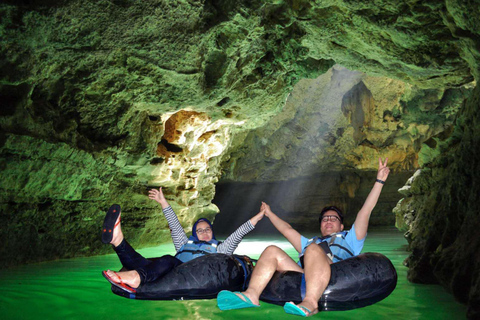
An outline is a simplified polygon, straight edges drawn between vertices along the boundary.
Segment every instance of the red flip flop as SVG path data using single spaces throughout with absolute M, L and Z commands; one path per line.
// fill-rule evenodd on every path
M 120 205 L 116 204 L 113 204 L 109 209 L 106 214 L 103 225 L 102 230 L 102 234 L 101 239 L 103 243 L 107 244 L 111 242 L 112 241 L 114 228 L 120 223 L 120 220 L 116 223 L 118 217 L 119 217 L 121 210 Z
M 107 273 L 106 271 L 102 271 L 102 275 L 113 285 L 116 287 L 129 293 L 136 293 L 136 289 L 124 283 L 121 278 L 117 273 L 118 272 L 113 271 L 118 278 L 119 278 L 120 282 L 117 282 L 112 279 Z

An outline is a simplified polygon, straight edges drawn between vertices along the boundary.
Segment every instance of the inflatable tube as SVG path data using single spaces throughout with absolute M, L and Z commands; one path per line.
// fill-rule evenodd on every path
M 176 300 L 209 299 L 215 298 L 220 290 L 243 291 L 246 287 L 253 268 L 249 258 L 245 256 L 230 256 L 222 254 L 213 254 L 197 258 L 179 266 L 157 281 L 140 286 L 135 294 L 130 294 L 112 285 L 112 291 L 116 294 L 127 298 L 149 300 Z M 355 257 L 333 264 L 330 282 L 319 302 L 319 309 L 326 311 L 348 310 L 368 306 L 385 298 L 395 289 L 397 281 L 396 271 L 390 260 L 380 253 L 366 253 Z M 305 292 L 305 279 L 302 273 L 289 271 L 287 272 L 276 272 L 260 297 L 261 301 L 281 305 L 290 301 L 297 303 L 301 302 Z
M 330 282 L 321 298 L 319 302 L 319 310 L 330 311 L 348 310 L 367 306 L 382 300 L 385 298 L 395 289 L 397 281 L 397 274 L 394 267 L 388 258 L 381 254 L 377 253 L 366 253 L 355 257 L 347 259 L 331 265 L 332 272 Z M 263 301 L 275 304 L 282 305 L 286 302 L 292 301 L 296 303 L 300 303 L 305 294 L 305 282 L 304 275 L 297 272 L 290 271 L 286 272 L 276 272 L 271 280 L 263 292 L 260 298 Z
M 163 277 L 154 282 L 144 284 L 138 288 L 136 293 L 132 294 L 126 292 L 112 285 L 112 291 L 116 294 L 127 298 L 147 300 L 176 300 L 209 299 L 216 298 L 217 294 L 222 290 L 239 291 L 245 290 L 247 284 L 253 268 L 253 266 L 249 258 L 245 256 L 231 256 L 223 254 L 212 254 L 197 258 L 182 264 L 175 268 Z

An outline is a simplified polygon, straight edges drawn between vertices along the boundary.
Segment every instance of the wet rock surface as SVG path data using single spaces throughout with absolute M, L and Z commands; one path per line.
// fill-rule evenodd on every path
M 323 185 L 303 189 L 313 192 L 297 197 L 309 205 L 288 205 L 286 200 L 278 200 L 280 211 L 302 212 L 302 216 L 313 217 L 326 198 L 341 202 L 350 213 L 368 188 L 378 156 L 390 156 L 392 169 L 401 179 L 391 179 L 400 189 L 407 177 L 421 167 L 421 173 L 398 196 L 404 198 L 396 208 L 397 226 L 408 233 L 412 254 L 408 261 L 412 281 L 442 284 L 469 307 L 469 318 L 478 317 L 479 271 L 476 230 L 480 221 L 475 203 L 478 192 L 478 88 L 471 99 L 469 93 L 479 79 L 479 1 L 332 1 L 316 3 L 309 1 L 149 1 L 7 0 L 0 3 L 0 223 L 0 266 L 106 252 L 97 239 L 104 213 L 113 202 L 123 206 L 123 224 L 126 235 L 134 246 L 153 244 L 170 237 L 158 205 L 147 199 L 147 188 L 162 186 L 186 230 L 198 216 L 214 217 L 219 208 L 212 203 L 217 181 L 237 187 L 236 183 L 302 186 L 306 177 L 322 177 L 335 182 L 329 193 Z M 378 208 L 387 221 L 393 221 L 393 213 L 385 212 L 398 200 L 391 190 Z M 299 227 L 307 226 L 307 221 L 297 220 Z
M 449 138 L 438 141 L 436 148 L 440 155 L 425 164 L 401 191 L 405 196 L 396 207 L 397 221 L 402 224 L 409 242 L 409 248 L 412 252 L 406 262 L 409 268 L 408 279 L 418 283 L 439 283 L 446 287 L 460 301 L 469 305 L 468 317 L 474 319 L 480 315 L 478 300 L 480 295 L 479 284 L 480 257 L 477 250 L 480 243 L 478 232 L 480 227 L 479 210 L 476 204 L 479 193 L 479 177 L 477 173 L 480 156 L 478 147 L 479 139 L 479 113 L 480 91 L 477 86 L 472 97 L 466 104 L 456 122 L 455 129 Z
M 410 172 L 420 166 L 418 155 L 423 143 L 434 143 L 434 137 L 452 129 L 454 118 L 472 89 L 463 88 L 455 89 L 421 89 L 401 81 L 383 77 L 373 77 L 357 71 L 351 71 L 340 66 L 335 66 L 326 73 L 313 80 L 304 79 L 297 84 L 287 99 L 284 109 L 275 116 L 262 127 L 250 131 L 242 143 L 236 143 L 237 151 L 233 146 L 224 165 L 223 180 L 242 181 L 246 182 L 287 180 L 297 177 L 305 177 L 318 173 L 352 170 L 376 170 L 378 165 L 378 157 L 389 158 L 389 167 L 396 172 Z

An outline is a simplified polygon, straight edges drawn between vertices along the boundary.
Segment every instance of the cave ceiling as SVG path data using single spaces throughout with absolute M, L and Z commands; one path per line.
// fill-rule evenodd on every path
M 90 234 L 102 216 L 101 212 L 113 202 L 124 202 L 126 213 L 144 212 L 145 216 L 132 218 L 131 226 L 142 230 L 135 238 L 146 244 L 158 238 L 163 222 L 152 218 L 156 208 L 145 199 L 147 187 L 162 186 L 185 226 L 200 216 L 212 217 L 219 211 L 211 202 L 215 192 L 215 185 L 221 178 L 234 181 L 281 180 L 331 169 L 374 170 L 373 157 L 391 155 L 394 170 L 413 170 L 432 155 L 421 147 L 426 143 L 432 147 L 444 132 L 449 132 L 455 115 L 478 77 L 480 21 L 478 1 L 236 1 L 24 0 L 1 2 L 0 7 L 0 95 L 2 102 L 0 113 L 0 154 L 2 218 L 12 225 L 19 219 L 6 212 L 18 212 L 33 216 L 52 211 L 52 221 L 75 222 L 81 233 Z M 32 221 L 46 226 L 34 228 L 41 242 L 55 242 L 58 235 L 48 233 L 48 221 Z M 81 248 L 80 253 L 100 250 L 93 245 Z M 73 240 L 66 251 L 76 248 Z M 290 170 L 280 170 L 285 163 Z

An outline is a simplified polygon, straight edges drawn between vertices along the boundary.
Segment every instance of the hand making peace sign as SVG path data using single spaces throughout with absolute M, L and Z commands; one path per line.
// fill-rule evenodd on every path
M 387 166 L 388 158 L 385 158 L 385 162 L 383 163 L 382 164 L 382 160 L 379 156 L 379 166 L 377 174 L 377 179 L 384 181 L 386 180 L 389 174 L 390 170 Z

